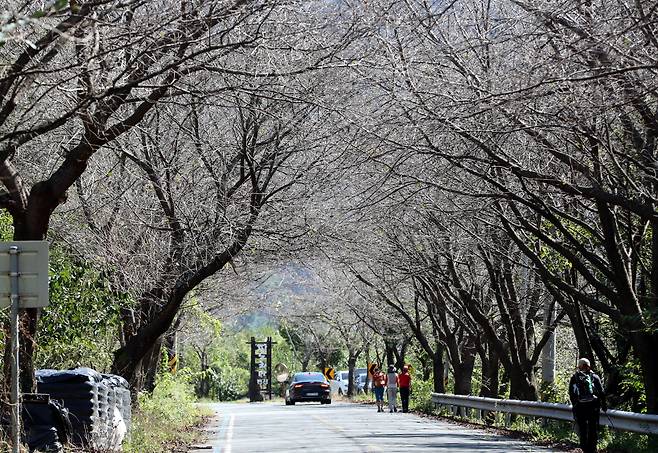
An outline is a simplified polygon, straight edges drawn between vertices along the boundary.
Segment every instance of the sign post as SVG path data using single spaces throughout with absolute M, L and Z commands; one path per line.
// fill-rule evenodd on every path
M 271 401 L 272 397 L 272 345 L 277 343 L 272 341 L 272 337 L 268 337 L 266 341 L 258 341 L 252 336 L 249 343 L 251 347 L 250 377 L 249 386 L 249 392 L 250 402 L 262 401 L 263 397 L 262 393 L 266 394 Z
M 11 347 L 12 354 L 11 369 L 11 394 L 10 398 L 11 410 L 11 428 L 12 448 L 13 452 L 18 453 L 20 444 L 20 429 L 21 423 L 20 418 L 21 412 L 20 408 L 19 375 L 20 368 L 19 359 L 19 300 L 20 302 L 18 275 L 19 277 L 18 257 L 20 250 L 18 246 L 13 245 L 9 247 L 10 267 L 10 302 L 11 306 L 10 313 Z
M 48 241 L 21 241 L 0 243 L 0 308 L 10 308 L 11 374 L 10 392 L 12 453 L 18 453 L 20 448 L 21 414 L 21 400 L 19 376 L 20 371 L 19 316 L 19 310 L 23 308 L 40 308 L 48 305 Z

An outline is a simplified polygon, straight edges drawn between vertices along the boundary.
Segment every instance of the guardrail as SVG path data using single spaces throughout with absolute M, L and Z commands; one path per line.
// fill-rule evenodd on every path
M 485 411 L 561 420 L 566 421 L 573 421 L 572 406 L 565 404 L 516 400 L 500 399 L 481 397 L 432 393 L 432 403 L 436 406 L 445 406 L 453 408 L 468 408 Z M 601 412 L 600 423 L 613 429 L 646 434 L 658 434 L 658 415 L 652 415 L 614 410 L 610 409 L 606 412 Z

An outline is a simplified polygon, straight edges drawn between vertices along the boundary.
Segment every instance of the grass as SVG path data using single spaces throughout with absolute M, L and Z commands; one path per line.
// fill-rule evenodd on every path
M 205 408 L 196 404 L 192 387 L 185 377 L 176 377 L 168 374 L 161 377 L 152 394 L 139 396 L 139 408 L 134 411 L 129 439 L 124 443 L 123 452 L 128 453 L 159 453 L 165 451 L 174 451 L 199 440 L 200 432 L 196 429 L 209 414 Z

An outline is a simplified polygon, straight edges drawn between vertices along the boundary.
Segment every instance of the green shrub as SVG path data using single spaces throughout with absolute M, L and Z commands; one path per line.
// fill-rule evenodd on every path
M 415 378 L 412 382 L 412 393 L 410 399 L 410 409 L 429 414 L 433 412 L 433 405 L 431 399 L 431 394 L 433 390 L 433 384 L 432 379 L 425 381 Z
M 140 394 L 138 398 L 139 405 L 133 416 L 133 420 L 129 439 L 124 445 L 124 453 L 158 453 L 164 451 L 171 451 L 173 446 L 191 443 L 195 440 L 198 434 L 193 428 L 201 422 L 203 415 L 199 407 L 194 404 L 195 399 L 193 386 L 190 381 L 189 374 L 182 372 L 175 375 L 167 373 L 160 376 L 152 394 Z
M 244 397 L 248 392 L 249 371 L 238 367 L 232 367 L 228 365 L 214 365 L 204 371 L 194 372 L 191 374 L 196 392 L 196 395 L 201 398 L 208 398 L 218 401 L 232 401 Z
M 238 399 L 246 395 L 248 390 L 249 371 L 235 367 L 224 367 L 216 369 L 216 377 L 211 386 L 211 397 L 219 401 L 230 401 Z

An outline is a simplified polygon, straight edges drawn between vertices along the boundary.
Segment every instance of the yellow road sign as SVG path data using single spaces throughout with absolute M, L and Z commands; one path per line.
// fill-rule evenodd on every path
M 378 366 L 376 363 L 369 363 L 368 366 L 368 374 L 370 378 L 372 378 L 375 370 L 376 368 L 377 370 Z
M 325 377 L 329 380 L 333 380 L 335 377 L 335 370 L 332 368 L 324 368 L 324 372 L 323 373 Z
M 179 360 L 177 355 L 174 355 L 168 362 L 169 369 L 172 374 L 174 374 L 176 373 L 178 368 L 178 364 Z

